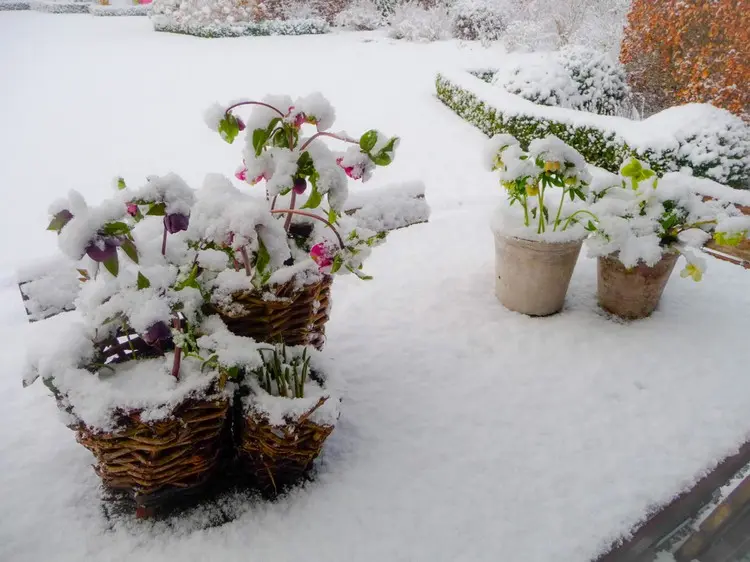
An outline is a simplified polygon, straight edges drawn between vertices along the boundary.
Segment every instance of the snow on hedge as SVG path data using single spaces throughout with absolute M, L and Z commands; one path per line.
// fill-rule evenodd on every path
M 5 0 L 0 0 L 0 11 L 26 10 L 30 9 L 30 3 L 27 1 Z
M 439 72 L 436 81 L 437 95 L 445 104 L 490 136 L 500 133 L 510 133 L 526 144 L 538 137 L 554 134 L 581 152 L 588 162 L 615 172 L 626 157 L 635 156 L 646 161 L 657 171 L 664 172 L 690 168 L 696 176 L 706 177 L 737 188 L 748 188 L 750 173 L 750 127 L 739 118 L 724 110 L 705 104 L 689 104 L 668 109 L 640 122 L 620 117 L 599 115 L 557 107 L 541 106 L 489 84 L 464 70 Z M 490 72 L 483 70 L 485 76 Z
M 151 4 L 121 5 L 111 5 L 91 4 L 89 7 L 89 12 L 95 16 L 146 16 L 150 14 L 151 10 Z

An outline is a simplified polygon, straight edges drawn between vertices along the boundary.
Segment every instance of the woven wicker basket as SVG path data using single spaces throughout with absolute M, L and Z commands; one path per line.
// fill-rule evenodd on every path
M 94 454 L 97 463 L 94 467 L 106 488 L 127 493 L 133 498 L 139 510 L 150 510 L 172 500 L 183 493 L 191 493 L 207 482 L 218 464 L 229 405 L 229 399 L 190 401 L 177 409 L 170 418 L 161 421 L 147 422 L 141 420 L 138 412 L 127 414 L 121 420 L 121 429 L 111 433 L 94 432 L 82 424 L 77 427 L 77 440 Z
M 324 442 L 334 429 L 334 425 L 319 425 L 309 419 L 313 411 L 323 404 L 327 398 L 321 398 L 317 405 L 296 420 L 290 420 L 285 426 L 274 426 L 269 424 L 264 415 L 252 411 L 244 417 L 240 432 L 238 448 L 239 460 L 252 481 L 252 484 L 263 492 L 272 495 L 297 482 L 311 467 L 313 462 L 321 452 Z
M 259 291 L 247 291 L 234 294 L 232 305 L 215 307 L 231 332 L 239 336 L 249 337 L 259 341 L 292 345 L 312 345 L 319 349 L 323 347 L 325 340 L 325 324 L 329 319 L 331 276 L 326 276 L 318 283 L 307 285 L 300 289 L 296 288 L 293 280 L 283 285 L 279 285 L 269 289 L 276 299 L 266 301 Z

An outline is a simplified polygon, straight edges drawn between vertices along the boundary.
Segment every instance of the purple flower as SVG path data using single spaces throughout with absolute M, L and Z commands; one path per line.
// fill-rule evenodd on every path
M 133 203 L 127 203 L 127 212 L 130 216 L 135 217 L 138 215 L 139 209 L 137 204 Z
M 246 127 L 245 123 L 239 118 L 236 118 L 239 131 L 244 131 Z
M 306 190 L 307 184 L 306 180 L 303 178 L 296 178 L 293 185 L 293 189 L 296 194 L 302 194 Z
M 165 216 L 164 220 L 164 224 L 166 229 L 170 234 L 174 234 L 178 232 L 187 230 L 189 222 L 189 216 L 179 213 L 173 213 Z
M 165 322 L 159 321 L 146 330 L 146 331 L 142 336 L 142 338 L 146 344 L 151 346 L 155 345 L 159 342 L 169 340 L 171 337 L 171 331 Z
M 108 237 L 106 238 L 101 238 L 91 241 L 85 249 L 85 253 L 93 260 L 96 262 L 105 262 L 117 256 L 117 248 L 121 245 L 121 241 L 117 238 L 113 237 Z

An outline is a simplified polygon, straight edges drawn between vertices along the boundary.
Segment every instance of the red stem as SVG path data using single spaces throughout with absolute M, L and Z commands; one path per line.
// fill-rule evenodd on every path
M 249 258 L 245 246 L 243 246 L 240 250 L 240 252 L 243 258 L 245 270 L 247 276 L 251 276 L 251 272 Z
M 164 228 L 161 252 L 164 257 L 166 253 L 166 249 L 167 235 L 168 234 L 166 225 L 165 223 Z
M 350 138 L 342 137 L 332 133 L 324 132 L 319 131 L 304 143 L 300 149 L 300 152 L 303 152 L 308 145 L 314 140 L 319 137 L 324 136 L 334 138 L 346 142 L 354 144 L 359 144 L 359 141 Z
M 282 118 L 285 116 L 280 110 L 268 104 L 262 102 L 250 101 L 245 101 L 243 102 L 239 102 L 228 107 L 225 111 L 225 115 L 228 115 L 231 110 L 238 107 L 245 105 L 256 105 L 265 107 L 270 109 L 274 111 L 279 114 Z
M 179 375 L 181 360 L 181 355 L 182 349 L 179 347 L 175 347 L 173 367 L 172 368 L 172 376 L 179 381 Z M 173 321 L 173 328 L 180 330 L 180 320 L 176 318 Z
M 278 210 L 271 210 L 270 212 L 273 214 L 278 214 L 287 213 L 290 215 L 295 214 L 312 218 L 322 222 L 326 224 L 333 232 L 336 236 L 340 245 L 341 250 L 345 247 L 343 240 L 334 225 L 327 220 L 315 214 L 299 210 L 287 209 L 282 209 Z
M 284 228 L 288 233 L 291 223 L 292 213 L 288 213 L 284 224 Z M 295 208 L 296 198 L 296 192 L 292 189 L 290 205 L 290 210 L 293 210 Z

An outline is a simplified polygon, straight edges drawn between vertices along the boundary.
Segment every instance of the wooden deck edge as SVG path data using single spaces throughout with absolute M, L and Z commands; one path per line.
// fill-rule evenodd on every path
M 656 553 L 656 548 L 660 541 L 685 521 L 693 517 L 699 510 L 710 502 L 716 490 L 727 483 L 745 466 L 750 462 L 750 442 L 746 442 L 737 453 L 726 458 L 715 468 L 695 484 L 691 489 L 684 492 L 671 502 L 660 509 L 635 530 L 630 538 L 618 544 L 613 544 L 608 552 L 595 559 L 595 562 L 638 562 L 649 560 L 648 556 Z

